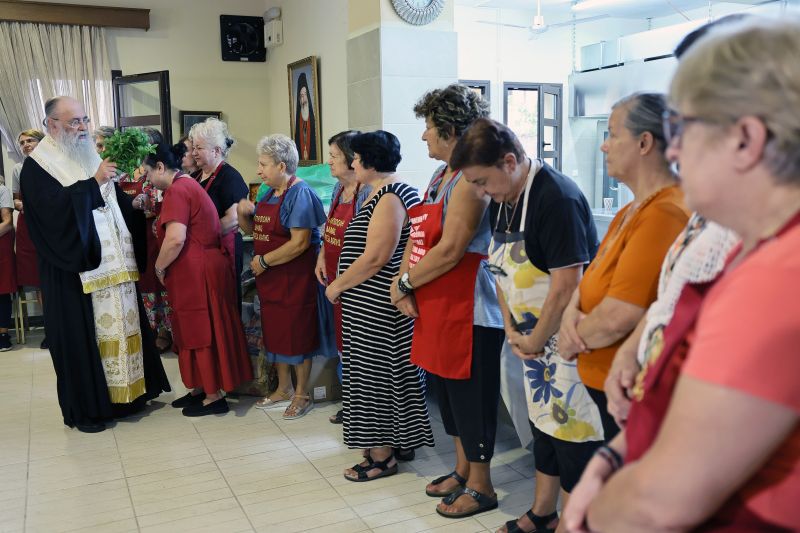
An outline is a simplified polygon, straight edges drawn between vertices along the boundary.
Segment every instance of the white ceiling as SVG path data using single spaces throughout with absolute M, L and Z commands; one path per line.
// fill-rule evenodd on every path
M 587 9 L 581 9 L 574 11 L 577 18 L 600 15 L 624 18 L 651 18 L 675 14 L 677 9 L 683 11 L 705 7 L 709 6 L 709 0 L 592 0 Z M 521 11 L 532 13 L 536 11 L 536 0 L 455 0 L 456 5 L 490 9 L 503 9 Z M 560 18 L 568 18 L 571 14 L 571 6 L 575 3 L 579 5 L 585 0 L 574 2 L 570 0 L 541 0 L 542 15 Z M 763 3 L 763 0 L 725 0 L 724 2 L 713 0 L 712 4 L 742 4 L 755 5 Z

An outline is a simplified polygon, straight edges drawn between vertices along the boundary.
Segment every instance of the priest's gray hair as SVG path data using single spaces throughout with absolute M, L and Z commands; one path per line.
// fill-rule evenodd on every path
M 201 123 L 194 124 L 189 131 L 189 136 L 192 140 L 193 144 L 196 144 L 196 139 L 201 139 L 207 143 L 209 148 L 219 147 L 223 158 L 227 158 L 228 153 L 235 143 L 234 139 L 230 137 L 226 123 L 214 117 L 210 117 Z
M 274 134 L 262 138 L 257 145 L 257 152 L 259 156 L 264 155 L 269 157 L 277 164 L 283 162 L 286 166 L 286 173 L 292 175 L 296 172 L 299 160 L 297 148 L 294 141 L 288 136 L 281 134 Z

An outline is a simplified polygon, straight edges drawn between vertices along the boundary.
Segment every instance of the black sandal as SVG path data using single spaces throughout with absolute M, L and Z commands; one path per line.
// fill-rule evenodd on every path
M 446 492 L 434 492 L 426 489 L 426 495 L 431 497 L 442 498 L 449 496 L 458 491 L 466 485 L 467 480 L 458 474 L 456 470 L 448 474 L 437 478 L 432 481 L 431 484 L 438 485 L 450 478 L 455 479 L 459 485 L 450 491 Z
M 541 517 L 528 510 L 525 514 L 534 525 L 535 529 L 530 531 L 525 531 L 517 525 L 518 519 L 510 520 L 505 523 L 507 533 L 553 533 L 558 525 L 558 516 L 557 512 L 552 513 L 549 515 Z M 546 526 L 554 520 L 556 520 L 554 528 L 549 528 Z
M 499 506 L 496 494 L 492 496 L 480 493 L 475 490 L 465 486 L 443 499 L 442 504 L 451 505 L 461 496 L 465 494 L 474 499 L 478 504 L 477 508 L 466 511 L 452 513 L 444 512 L 437 506 L 436 510 L 439 515 L 448 518 L 465 518 L 487 511 L 495 509 Z
M 360 464 L 356 464 L 352 468 L 357 474 L 358 478 L 352 478 L 345 475 L 344 476 L 348 481 L 357 482 L 362 482 L 371 481 L 376 479 L 393 475 L 398 473 L 398 465 L 396 461 L 393 466 L 388 466 L 388 463 L 394 458 L 392 454 L 385 461 L 374 461 L 368 454 L 365 458 L 369 465 L 365 467 Z M 379 473 L 371 477 L 366 474 L 372 469 L 380 469 Z
M 333 415 L 329 417 L 329 422 L 333 424 L 342 424 L 343 422 L 343 409 L 340 409 Z

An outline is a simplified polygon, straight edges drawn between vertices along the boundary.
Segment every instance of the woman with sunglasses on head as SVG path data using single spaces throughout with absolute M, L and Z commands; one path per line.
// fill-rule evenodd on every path
M 512 533 L 555 530 L 559 523 L 556 508 L 560 486 L 566 498 L 581 474 L 577 466 L 584 456 L 587 461 L 603 437 L 601 420 L 574 367 L 563 363 L 558 354 L 557 333 L 562 313 L 579 282 L 584 268 L 594 256 L 597 246 L 597 236 L 589 204 L 574 182 L 541 160 L 530 158 L 513 132 L 504 125 L 485 118 L 475 121 L 455 147 L 449 164 L 461 169 L 467 182 L 473 184 L 479 192 L 491 197 L 490 220 L 493 231 L 489 251 L 490 268 L 494 273 L 508 341 L 506 348 L 520 359 L 518 374 L 524 383 L 529 419 L 534 437 L 533 451 L 536 458 L 536 492 L 533 507 L 517 520 L 509 520 L 500 530 Z
M 800 131 L 796 114 L 786 112 L 800 100 L 800 66 L 795 58 L 800 47 L 800 18 L 779 20 L 757 18 L 713 28 L 684 54 L 670 86 L 670 102 L 675 108 L 664 122 L 670 160 L 679 163 L 687 204 L 705 218 L 729 228 L 741 237 L 741 244 L 733 249 L 721 274 L 708 282 L 686 284 L 659 342 L 651 347 L 644 370 L 638 377 L 625 431 L 589 464 L 578 488 L 581 494 L 564 512 L 574 531 L 800 531 L 800 453 L 800 404 L 798 400 L 797 347 L 800 343 L 800 161 Z M 652 483 L 653 479 L 669 479 L 669 483 Z

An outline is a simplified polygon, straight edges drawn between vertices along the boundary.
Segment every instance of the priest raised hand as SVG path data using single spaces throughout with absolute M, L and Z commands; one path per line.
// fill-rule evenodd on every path
M 65 424 L 85 432 L 102 431 L 113 418 L 128 415 L 143 408 L 146 401 L 169 389 L 169 384 L 149 330 L 135 283 L 138 277 L 134 238 L 142 227 L 141 212 L 133 210 L 130 198 L 110 180 L 117 170 L 112 161 L 101 161 L 94 148 L 89 130 L 89 120 L 81 103 L 71 97 L 56 97 L 45 104 L 47 135 L 25 161 L 21 174 L 21 188 L 25 201 L 26 218 L 33 243 L 37 251 L 43 293 L 45 327 L 57 380 L 58 398 Z

